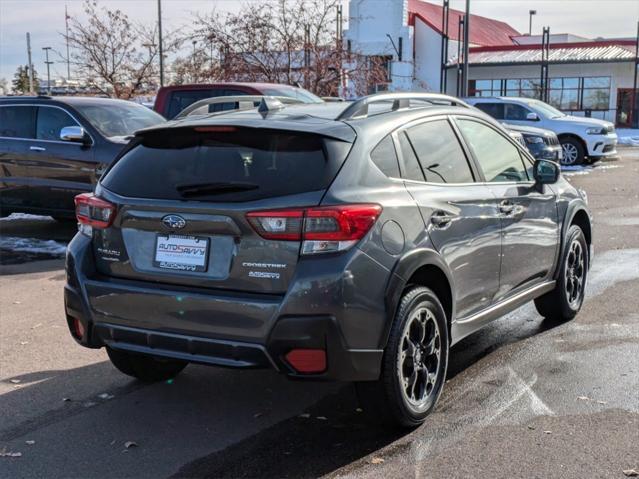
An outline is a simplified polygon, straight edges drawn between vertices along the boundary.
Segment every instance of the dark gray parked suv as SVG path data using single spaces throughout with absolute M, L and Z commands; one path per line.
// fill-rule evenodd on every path
M 364 408 L 405 427 L 420 424 L 434 407 L 444 384 L 450 347 L 485 324 L 533 299 L 540 313 L 551 320 L 567 320 L 575 316 L 582 304 L 592 242 L 591 221 L 584 195 L 562 178 L 557 163 L 533 159 L 496 121 L 450 97 L 426 94 L 379 94 L 355 102 L 286 106 L 266 98 L 258 109 L 192 117 L 140 131 L 99 182 L 93 195 L 80 195 L 76 200 L 80 231 L 68 247 L 65 304 L 70 332 L 81 345 L 94 348 L 105 346 L 111 360 L 122 372 L 147 381 L 172 378 L 190 362 L 240 368 L 267 367 L 296 378 L 356 381 Z

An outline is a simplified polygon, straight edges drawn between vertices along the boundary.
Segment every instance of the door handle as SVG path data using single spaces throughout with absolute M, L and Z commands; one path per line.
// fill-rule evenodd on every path
M 432 214 L 430 219 L 431 223 L 436 227 L 440 228 L 444 228 L 449 225 L 453 218 L 452 216 L 443 211 L 437 211 Z
M 511 214 L 514 210 L 515 206 L 512 202 L 508 200 L 503 200 L 499 205 L 499 211 L 504 214 L 507 215 Z
M 46 148 L 38 146 L 30 146 L 30 150 L 33 151 L 38 151 L 43 152 L 41 151 L 46 151 Z

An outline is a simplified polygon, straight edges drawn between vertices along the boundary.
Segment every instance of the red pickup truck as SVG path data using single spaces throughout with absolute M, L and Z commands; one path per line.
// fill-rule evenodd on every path
M 153 109 L 168 119 L 171 119 L 191 104 L 202 99 L 221 96 L 256 95 L 284 96 L 298 99 L 305 103 L 322 103 L 322 99 L 304 89 L 283 84 L 267 83 L 237 83 L 232 83 L 192 84 L 168 86 L 160 88 L 157 94 Z M 231 104 L 227 105 L 223 103 L 215 106 L 221 110 L 235 108 Z

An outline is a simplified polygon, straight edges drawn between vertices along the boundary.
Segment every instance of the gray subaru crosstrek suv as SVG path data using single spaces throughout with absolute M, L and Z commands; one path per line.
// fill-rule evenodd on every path
M 592 244 L 591 219 L 585 196 L 561 177 L 557 163 L 534 159 L 494 120 L 451 97 L 429 94 L 377 94 L 354 102 L 286 106 L 266 97 L 257 109 L 193 116 L 140 131 L 99 182 L 94 193 L 76 197 L 79 232 L 67 247 L 65 303 L 70 334 L 84 347 L 105 347 L 113 364 L 124 373 L 148 382 L 175 377 L 189 362 L 239 368 L 272 368 L 293 378 L 355 381 L 365 409 L 396 424 L 415 427 L 433 410 L 445 380 L 450 347 L 489 322 L 533 299 L 540 314 L 553 321 L 572 319 L 582 306 Z

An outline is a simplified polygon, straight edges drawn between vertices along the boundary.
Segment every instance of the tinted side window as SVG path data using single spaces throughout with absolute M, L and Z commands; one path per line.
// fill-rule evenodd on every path
M 517 104 L 505 104 L 505 119 L 508 120 L 522 121 L 526 121 L 527 114 L 531 111 L 522 106 Z
M 487 182 L 528 181 L 528 176 L 518 149 L 494 129 L 476 121 L 466 120 L 459 120 L 459 127 L 464 137 L 472 150 L 484 173 Z
M 504 105 L 500 103 L 478 103 L 473 106 L 475 106 L 482 111 L 494 118 L 500 120 L 504 119 Z
M 21 138 L 32 139 L 35 135 L 35 107 L 27 106 L 0 106 L 0 137 Z
M 222 90 L 216 90 L 212 89 L 210 90 L 195 90 L 175 91 L 170 94 L 170 100 L 167 115 L 168 120 L 173 118 L 184 109 L 197 101 L 205 98 L 209 98 L 219 96 Z
M 427 182 L 440 183 L 469 183 L 474 181 L 473 175 L 463 150 L 448 121 L 444 120 L 438 120 L 424 123 L 408 129 L 407 133 L 419 160 Z
M 60 140 L 60 132 L 62 128 L 69 126 L 79 126 L 77 122 L 66 112 L 60 108 L 48 107 L 39 107 L 37 112 L 36 133 L 36 138 L 43 140 Z
M 400 146 L 402 153 L 403 163 L 404 169 L 403 174 L 403 178 L 418 181 L 425 181 L 424 175 L 418 162 L 417 158 L 405 132 L 400 132 L 399 137 Z
M 392 137 L 388 136 L 375 147 L 371 153 L 371 158 L 376 166 L 387 176 L 398 178 L 400 177 L 398 161 Z

